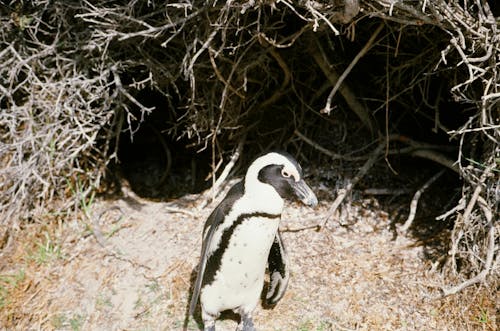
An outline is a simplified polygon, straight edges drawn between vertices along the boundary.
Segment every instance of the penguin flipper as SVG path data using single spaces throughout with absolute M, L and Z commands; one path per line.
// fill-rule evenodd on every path
M 266 297 L 266 305 L 275 305 L 283 296 L 288 285 L 289 275 L 289 271 L 287 265 L 288 260 L 286 251 L 279 231 L 276 235 L 268 257 L 268 267 L 270 275 L 270 282 Z
M 198 301 L 205 272 L 207 262 L 210 254 L 209 250 L 214 233 L 220 224 L 223 223 L 225 216 L 233 206 L 234 202 L 240 198 L 243 194 L 243 182 L 239 182 L 233 186 L 220 204 L 212 212 L 205 223 L 203 231 L 203 241 L 199 266 L 194 288 L 190 304 L 189 315 L 193 315 L 196 305 Z
M 200 262 L 198 266 L 198 271 L 197 276 L 194 287 L 189 310 L 189 315 L 193 315 L 200 293 L 203 278 L 208 258 L 208 246 L 209 248 L 214 233 L 219 223 L 220 224 L 223 219 L 223 214 L 222 216 L 220 205 L 211 213 L 205 224 L 205 230 L 208 230 L 208 232 L 204 231 L 205 235 L 203 241 Z

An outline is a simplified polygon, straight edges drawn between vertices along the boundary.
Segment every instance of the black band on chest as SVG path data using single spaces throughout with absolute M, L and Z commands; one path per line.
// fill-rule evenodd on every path
M 211 284 L 214 280 L 216 272 L 220 269 L 222 261 L 222 257 L 228 246 L 231 238 L 236 228 L 246 219 L 255 217 L 273 219 L 281 217 L 281 214 L 271 214 L 267 213 L 255 212 L 256 213 L 240 214 L 237 218 L 229 228 L 225 230 L 220 240 L 219 246 L 210 256 L 207 260 L 201 288 L 203 286 Z

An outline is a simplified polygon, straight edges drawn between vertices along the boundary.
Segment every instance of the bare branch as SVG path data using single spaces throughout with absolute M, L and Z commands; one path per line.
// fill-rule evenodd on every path
M 410 210 L 409 215 L 405 223 L 397 230 L 401 233 L 405 233 L 411 226 L 415 217 L 417 209 L 418 202 L 420 198 L 420 197 L 426 189 L 440 177 L 444 172 L 444 170 L 441 170 L 433 176 L 427 181 L 424 184 L 421 188 L 416 191 L 411 201 L 410 206 Z

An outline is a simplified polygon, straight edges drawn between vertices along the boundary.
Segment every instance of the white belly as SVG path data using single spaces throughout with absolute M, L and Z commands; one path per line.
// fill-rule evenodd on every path
M 213 283 L 204 287 L 201 293 L 201 302 L 205 311 L 215 314 L 228 309 L 241 310 L 245 312 L 251 312 L 256 306 L 259 300 L 263 285 L 267 259 L 279 225 L 279 218 L 272 219 L 253 217 L 242 222 L 235 230 L 223 255 L 220 269 L 216 274 Z

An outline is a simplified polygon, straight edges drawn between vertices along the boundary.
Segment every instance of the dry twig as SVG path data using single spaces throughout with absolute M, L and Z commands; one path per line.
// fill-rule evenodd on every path
M 320 228 L 324 228 L 335 212 L 346 197 L 352 190 L 355 185 L 362 179 L 375 163 L 380 156 L 385 146 L 385 143 L 381 143 L 371 154 L 371 156 L 359 170 L 353 179 L 347 184 L 345 188 L 339 190 L 338 189 L 339 193 L 329 209 L 326 218 Z
M 372 115 L 389 104 L 397 106 L 401 114 L 434 119 L 434 123 L 460 142 L 457 164 L 436 147 L 399 140 L 405 147 L 388 153 L 408 153 L 430 159 L 458 172 L 463 180 L 463 207 L 453 209 L 448 216 L 457 215 L 465 209 L 464 218 L 457 217 L 452 235 L 451 260 L 461 259 L 463 272 L 481 274 L 490 251 L 483 231 L 486 224 L 483 200 L 493 215 L 498 214 L 499 182 L 493 175 L 483 176 L 491 166 L 491 174 L 497 174 L 499 151 L 498 108 L 500 97 L 500 42 L 497 20 L 489 7 L 490 1 L 396 1 L 388 0 L 346 1 L 342 16 L 331 1 L 217 1 L 208 7 L 205 1 L 164 2 L 160 1 L 125 1 L 109 6 L 109 1 L 77 2 L 34 0 L 0 4 L 0 93 L 0 204 L 1 222 L 16 228 L 22 219 L 35 220 L 49 210 L 55 215 L 78 207 L 94 190 L 101 188 L 107 165 L 115 160 L 122 134 L 134 135 L 152 112 L 165 112 L 169 135 L 175 138 L 184 138 L 200 149 L 211 147 L 215 157 L 233 149 L 234 138 L 264 128 L 283 138 L 272 141 L 274 145 L 282 144 L 295 128 L 307 124 L 309 111 L 317 107 L 316 98 L 325 95 L 317 78 L 325 75 L 332 87 L 336 87 L 351 109 L 373 133 L 378 129 Z M 360 91 L 355 93 L 342 81 L 349 71 L 339 76 L 331 64 L 356 69 L 361 68 L 363 51 L 349 64 L 342 58 L 345 39 L 333 35 L 346 32 L 338 22 L 352 19 L 360 4 L 364 16 L 349 26 L 349 33 L 377 36 L 372 27 L 384 24 L 388 32 L 379 43 L 371 42 L 356 46 L 361 50 L 373 47 L 369 55 L 377 58 L 381 44 L 388 69 L 379 78 L 367 72 L 368 82 L 360 82 L 363 91 L 387 82 L 385 91 L 375 91 L 366 99 L 370 109 L 359 101 Z M 276 106 L 279 97 L 281 109 L 291 110 L 294 121 L 267 128 L 269 117 L 258 105 Z M 453 118 L 469 117 L 461 128 L 442 125 L 447 106 L 455 107 Z M 367 156 L 339 156 L 297 134 L 304 141 L 334 158 L 349 160 L 366 160 Z M 164 99 L 153 107 L 149 102 L 150 92 Z M 398 122 L 394 121 L 388 131 L 397 132 Z M 450 263 L 447 270 L 457 272 L 456 263 Z M 432 90 L 439 79 L 439 93 Z M 491 234 L 498 242 L 499 230 Z M 496 250 L 492 260 L 499 261 Z M 474 194 L 480 185 L 481 194 Z
M 441 170 L 433 176 L 427 181 L 424 184 L 421 188 L 416 191 L 411 201 L 410 206 L 410 210 L 409 215 L 407 219 L 403 225 L 399 227 L 398 231 L 401 233 L 405 233 L 409 229 L 412 224 L 416 214 L 418 202 L 423 192 L 433 183 L 444 173 L 444 170 Z
M 329 114 L 331 110 L 331 103 L 333 97 L 340 87 L 353 68 L 357 63 L 369 50 L 372 47 L 375 40 L 384 27 L 385 24 L 382 22 L 373 33 L 363 48 L 361 49 L 348 66 L 336 81 L 336 82 L 328 96 L 326 105 L 323 111 L 327 114 Z M 373 131 L 373 128 L 370 129 Z
M 363 123 L 372 133 L 375 132 L 376 125 L 374 124 L 369 112 L 358 100 L 346 83 L 339 85 L 338 89 L 349 106 L 354 113 L 360 118 Z M 340 77 L 333 67 L 329 64 L 326 56 L 319 46 L 313 51 L 312 56 L 326 77 L 334 87 L 338 83 Z M 327 115 L 331 110 L 331 105 L 326 104 L 325 110 L 327 111 Z

